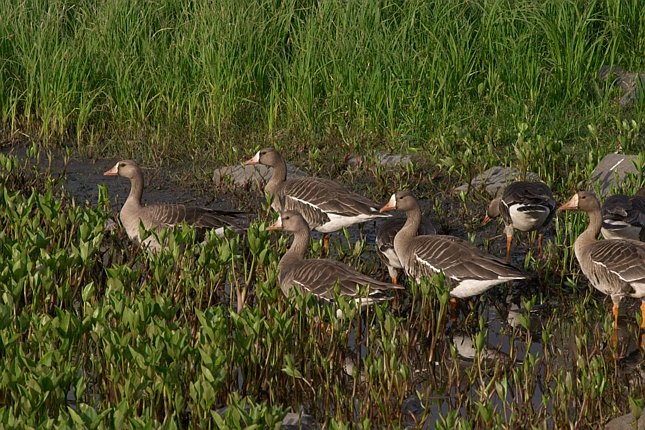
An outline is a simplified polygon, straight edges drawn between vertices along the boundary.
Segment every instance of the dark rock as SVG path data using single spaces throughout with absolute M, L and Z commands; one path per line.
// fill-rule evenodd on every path
M 215 170 L 213 176 L 213 180 L 216 186 L 227 184 L 243 187 L 249 184 L 256 185 L 260 190 L 270 178 L 272 174 L 272 169 L 263 165 L 246 166 L 240 165 L 235 166 L 226 166 Z M 286 178 L 291 178 L 299 176 L 306 176 L 306 173 L 296 167 L 288 165 L 287 168 L 288 173 Z
M 519 179 L 519 171 L 512 167 L 494 166 L 483 172 L 474 178 L 471 182 L 471 188 L 480 190 L 483 189 L 494 197 L 502 193 L 506 186 L 512 182 Z M 539 178 L 537 174 L 532 172 L 528 172 L 524 180 L 531 181 L 539 181 Z M 457 192 L 464 192 L 468 190 L 468 184 L 464 184 L 454 189 Z
M 619 101 L 620 107 L 627 108 L 631 107 L 639 96 L 640 92 L 645 85 L 645 73 L 638 73 L 625 71 L 621 66 L 615 65 L 604 65 L 599 70 L 598 75 L 599 81 L 610 81 L 611 85 L 618 85 L 622 90 L 622 95 Z
M 637 175 L 640 173 L 634 163 L 639 157 L 634 155 L 612 153 L 605 156 L 598 164 L 592 173 L 591 177 L 591 181 L 594 185 L 598 185 L 601 196 L 605 196 L 611 193 L 613 188 L 618 187 L 624 180 L 627 174 L 633 174 Z
M 643 413 L 637 421 L 632 413 L 628 413 L 628 414 L 618 417 L 608 422 L 605 426 L 605 430 L 645 430 L 645 413 Z

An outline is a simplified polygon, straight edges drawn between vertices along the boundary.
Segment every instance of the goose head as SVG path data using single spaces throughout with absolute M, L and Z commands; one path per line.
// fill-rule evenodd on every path
M 123 160 L 116 163 L 113 168 L 105 172 L 104 171 L 104 176 L 121 176 L 126 178 L 131 179 L 141 174 L 140 168 L 135 161 L 131 160 Z
M 393 194 L 389 200 L 379 211 L 380 213 L 389 212 L 387 211 L 397 210 L 405 212 L 420 208 L 417 201 L 410 191 L 404 190 Z
M 500 211 L 499 207 L 501 202 L 501 197 L 497 197 L 491 201 L 486 211 L 486 214 L 484 218 L 482 223 L 485 225 L 492 220 L 500 216 Z
M 586 191 L 580 191 L 572 196 L 570 200 L 558 208 L 558 211 L 569 210 L 580 210 L 586 212 L 592 212 L 596 210 L 600 211 L 600 206 L 599 202 L 594 193 Z
M 282 162 L 282 158 L 280 154 L 273 148 L 265 148 L 260 150 L 251 158 L 244 163 L 244 165 L 250 165 L 261 164 L 267 166 L 272 167 Z
M 267 230 L 273 231 L 280 230 L 288 232 L 309 231 L 309 227 L 306 221 L 299 212 L 293 211 L 283 211 L 278 218 L 277 221 L 268 227 Z

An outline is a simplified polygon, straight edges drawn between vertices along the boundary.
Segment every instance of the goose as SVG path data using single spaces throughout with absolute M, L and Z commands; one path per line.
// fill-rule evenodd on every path
M 513 233 L 515 229 L 525 232 L 538 230 L 537 244 L 538 248 L 538 256 L 542 256 L 542 244 L 543 234 L 542 229 L 548 225 L 555 214 L 556 204 L 550 189 L 545 183 L 537 182 L 516 181 L 506 187 L 502 196 L 495 198 L 490 202 L 483 223 L 487 223 L 492 219 L 501 216 L 505 225 L 504 232 L 506 236 L 506 253 L 505 262 L 510 262 Z
M 364 197 L 348 190 L 332 180 L 315 177 L 305 177 L 287 180 L 287 171 L 286 164 L 279 152 L 272 148 L 265 148 L 257 152 L 251 159 L 247 160 L 244 164 L 249 165 L 261 164 L 273 168 L 273 174 L 264 189 L 272 198 L 271 207 L 278 212 L 285 210 L 295 210 L 303 216 L 310 228 L 323 233 L 323 254 L 327 256 L 329 247 L 329 233 L 340 230 L 345 227 L 375 219 L 390 216 L 379 213 L 378 207 L 375 203 Z
M 123 160 L 118 162 L 110 169 L 104 172 L 104 176 L 121 176 L 129 179 L 131 184 L 130 192 L 120 212 L 120 219 L 129 238 L 136 243 L 141 243 L 145 247 L 155 251 L 160 250 L 161 246 L 155 237 L 151 235 L 142 242 L 139 233 L 139 227 L 141 223 L 148 230 L 156 230 L 186 223 L 198 229 L 201 238 L 207 229 L 216 229 L 216 233 L 221 236 L 224 232 L 224 228 L 227 227 L 239 232 L 243 230 L 242 226 L 246 224 L 243 212 L 211 209 L 207 208 L 186 206 L 182 204 L 160 204 L 143 206 L 141 202 L 144 184 L 142 170 L 134 160 Z
M 281 290 L 288 297 L 292 289 L 296 289 L 303 293 L 310 293 L 319 299 L 326 301 L 332 301 L 334 297 L 334 290 L 337 284 L 340 289 L 338 293 L 354 300 L 361 306 L 390 299 L 384 292 L 402 287 L 373 279 L 338 261 L 327 259 L 305 259 L 305 254 L 309 246 L 310 234 L 310 229 L 304 217 L 298 212 L 291 210 L 281 212 L 276 222 L 267 228 L 272 231 L 281 230 L 292 233 L 294 238 L 290 247 L 281 259 L 278 266 L 279 272 L 278 278 Z M 369 286 L 368 294 L 363 296 L 361 290 Z
M 601 209 L 602 221 L 601 234 L 606 239 L 624 239 L 639 240 L 645 243 L 645 187 L 643 187 L 631 198 L 623 194 L 612 195 L 606 199 Z
M 389 275 L 393 284 L 398 284 L 398 279 L 400 271 L 404 268 L 394 248 L 394 239 L 399 230 L 402 228 L 406 221 L 405 217 L 397 216 L 384 221 L 380 226 L 377 231 L 376 237 L 377 253 L 382 262 L 386 265 Z M 436 227 L 431 223 L 427 217 L 423 217 L 420 225 L 417 234 L 422 235 L 432 235 L 436 234 Z
M 456 237 L 444 235 L 428 235 L 416 236 L 421 222 L 421 211 L 418 203 L 414 196 L 408 191 L 400 191 L 392 195 L 388 202 L 379 210 L 383 212 L 398 210 L 405 212 L 407 219 L 405 224 L 394 238 L 394 247 L 407 275 L 419 281 L 423 277 L 428 277 L 441 271 L 451 287 L 450 294 L 453 298 L 464 298 L 481 294 L 495 285 L 509 281 L 527 279 L 525 275 L 517 269 L 489 254 L 483 252 L 467 242 Z M 454 306 L 456 300 L 451 300 Z
M 641 299 L 641 329 L 645 329 L 645 243 L 628 239 L 611 239 L 599 241 L 596 238 L 601 230 L 602 222 L 600 203 L 592 192 L 579 191 L 571 197 L 569 201 L 561 206 L 558 210 L 577 210 L 586 212 L 589 217 L 589 223 L 586 229 L 577 238 L 574 243 L 574 251 L 582 271 L 594 288 L 611 297 L 613 304 L 612 310 L 614 333 L 618 326 L 618 318 L 620 302 L 625 296 L 629 296 Z M 641 345 L 645 347 L 645 338 L 641 338 Z

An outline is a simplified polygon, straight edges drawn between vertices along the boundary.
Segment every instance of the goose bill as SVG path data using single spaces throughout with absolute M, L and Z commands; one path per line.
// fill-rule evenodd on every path
M 383 213 L 389 211 L 395 210 L 396 208 L 396 196 L 397 195 L 393 194 L 386 205 L 383 206 L 379 211 L 379 213 Z
M 119 163 L 117 162 L 114 166 L 114 167 L 109 170 L 108 169 L 105 173 L 104 171 L 104 176 L 117 176 L 118 174 L 118 169 Z
M 269 231 L 282 230 L 283 226 L 282 223 L 282 218 L 280 217 L 278 217 L 278 219 L 266 229 Z
M 569 201 L 558 208 L 558 211 L 569 210 L 577 210 L 578 208 L 578 195 L 577 193 L 573 195 L 573 196 Z
M 248 160 L 244 162 L 244 165 L 254 165 L 259 163 L 260 161 L 260 152 L 258 151 L 253 157 Z

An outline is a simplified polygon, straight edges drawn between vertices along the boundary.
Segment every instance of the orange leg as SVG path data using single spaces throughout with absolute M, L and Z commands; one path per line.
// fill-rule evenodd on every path
M 615 349 L 617 346 L 618 322 L 619 309 L 619 305 L 618 303 L 614 303 L 612 308 L 613 320 L 613 331 L 611 341 L 612 341 L 612 345 Z
M 512 235 L 507 235 L 506 242 L 506 255 L 505 262 L 508 263 L 510 262 L 511 252 L 511 247 L 513 238 Z
M 392 276 L 391 279 L 392 284 L 397 285 L 398 285 L 398 277 L 395 275 L 396 276 Z
M 455 297 L 451 297 L 450 300 L 450 317 L 452 321 L 455 321 L 457 318 L 457 300 Z
M 329 234 L 327 233 L 323 233 L 323 244 L 322 257 L 326 258 L 329 254 Z
M 538 258 L 541 258 L 543 254 L 542 246 L 543 234 L 538 232 L 537 240 L 538 254 Z
M 617 330 L 618 326 L 619 306 L 619 304 L 618 303 L 614 303 L 612 308 L 613 320 L 613 326 L 614 330 Z

